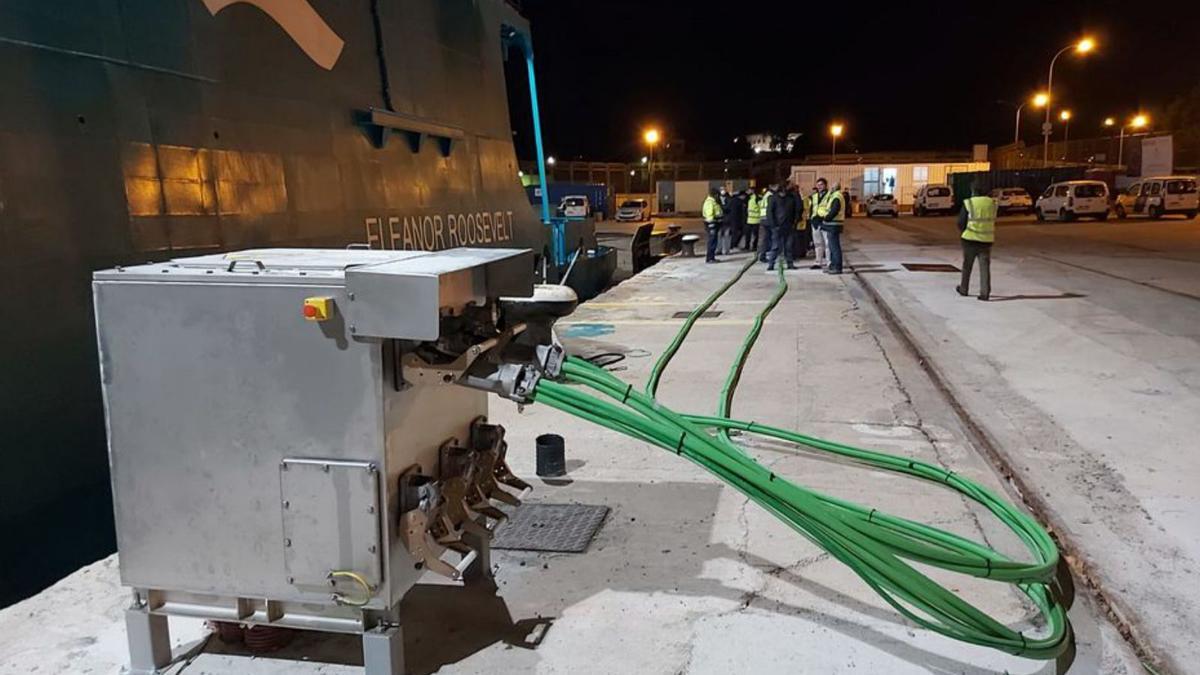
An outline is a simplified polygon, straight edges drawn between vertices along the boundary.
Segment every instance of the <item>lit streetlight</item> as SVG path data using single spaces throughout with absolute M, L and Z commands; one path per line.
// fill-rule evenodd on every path
M 546 159 L 546 163 L 551 166 L 553 166 L 556 164 L 556 160 L 554 156 L 548 156 Z
M 1052 86 L 1054 66 L 1059 56 L 1072 50 L 1081 55 L 1086 55 L 1095 49 L 1096 43 L 1094 39 L 1089 37 L 1085 37 L 1074 43 L 1058 51 L 1051 60 L 1049 68 L 1046 91 L 1047 101 L 1052 97 Z M 1044 146 L 1043 163 L 1048 165 L 1049 159 L 1049 144 L 1052 128 L 1050 107 L 1047 105 L 1045 121 L 1043 125 Z
M 830 125 L 829 130 L 832 140 L 831 159 L 831 163 L 836 164 L 836 147 L 837 139 L 844 133 L 844 125 L 840 123 L 834 123 Z
M 1137 114 L 1126 124 L 1121 125 L 1119 141 L 1118 166 L 1123 166 L 1123 142 L 1126 129 L 1142 129 L 1149 125 L 1149 118 L 1144 114 Z
M 1064 143 L 1069 142 L 1069 123 L 1073 113 L 1068 109 L 1063 109 L 1060 113 L 1059 118 L 1064 124 Z
M 1105 127 L 1111 127 L 1115 125 L 1115 119 L 1112 117 L 1106 117 L 1103 123 Z
M 654 128 L 646 129 L 643 135 L 643 139 L 649 146 L 649 156 L 643 159 L 648 165 L 648 172 L 649 192 L 656 193 L 653 178 L 653 154 L 655 146 L 661 141 L 661 135 L 658 129 Z
M 1014 138 L 1014 146 L 1020 143 L 1020 128 L 1021 112 L 1026 105 L 1031 104 L 1036 108 L 1040 108 L 1049 104 L 1049 97 L 1044 93 L 1038 93 L 1030 99 L 1023 102 L 1016 107 L 1016 114 Z

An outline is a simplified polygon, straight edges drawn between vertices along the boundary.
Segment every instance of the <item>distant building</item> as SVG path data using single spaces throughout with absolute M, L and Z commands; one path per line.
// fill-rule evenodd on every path
M 797 132 L 791 132 L 784 134 L 762 133 L 748 135 L 744 137 L 752 152 L 757 155 L 764 153 L 791 153 L 794 149 L 796 142 L 803 134 Z
M 970 156 L 965 159 L 942 161 L 915 159 L 904 160 L 901 156 L 886 157 L 882 160 L 864 155 L 863 161 L 852 164 L 804 163 L 791 166 L 790 180 L 806 192 L 821 177 L 825 177 L 831 186 L 840 184 L 844 189 L 848 189 L 855 200 L 862 201 L 880 193 L 893 194 L 901 204 L 911 204 L 918 189 L 927 184 L 949 183 L 950 174 L 990 170 L 990 163 L 986 161 L 971 161 Z

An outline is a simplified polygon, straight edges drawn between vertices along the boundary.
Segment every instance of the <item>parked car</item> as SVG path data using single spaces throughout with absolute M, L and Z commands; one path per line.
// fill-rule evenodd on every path
M 1108 213 L 1108 187 L 1103 181 L 1079 180 L 1051 184 L 1036 202 L 1035 211 L 1039 222 L 1050 216 L 1062 221 L 1070 221 L 1080 217 L 1092 217 L 1100 221 L 1107 219 Z
M 1200 192 L 1197 187 L 1197 178 L 1189 176 L 1165 176 L 1161 177 L 1147 177 L 1135 183 L 1117 196 L 1113 208 L 1118 218 L 1124 218 L 1143 215 L 1155 219 L 1171 214 L 1181 214 L 1190 219 L 1195 218 L 1200 208 Z
M 950 186 L 945 184 L 928 184 L 920 187 L 915 196 L 913 208 L 913 214 L 917 216 L 924 216 L 931 213 L 949 213 L 955 210 L 953 192 Z
M 587 197 L 582 195 L 568 195 L 563 198 L 558 208 L 559 214 L 565 217 L 572 218 L 586 218 L 590 213 L 590 203 Z
M 1033 201 L 1030 195 L 1024 188 L 1016 187 L 998 188 L 991 191 L 990 196 L 996 201 L 998 214 L 1018 213 L 1029 213 L 1033 211 Z
M 649 208 L 648 201 L 644 199 L 630 199 L 622 202 L 616 211 L 615 220 L 620 221 L 639 222 L 648 220 L 649 212 Z
M 893 194 L 881 194 L 872 195 L 866 202 L 866 213 L 869 217 L 879 215 L 889 215 L 893 217 L 898 217 L 899 213 L 898 203 Z

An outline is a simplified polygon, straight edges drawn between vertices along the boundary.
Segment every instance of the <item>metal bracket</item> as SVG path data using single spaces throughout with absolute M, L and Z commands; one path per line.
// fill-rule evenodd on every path
M 434 123 L 392 111 L 375 108 L 370 108 L 359 113 L 362 123 L 367 129 L 374 144 L 380 149 L 384 148 L 391 133 L 398 132 L 405 136 L 410 149 L 414 154 L 419 153 L 423 138 L 427 136 L 434 140 L 442 157 L 449 157 L 454 142 L 463 140 L 466 136 L 462 129 Z
M 404 355 L 401 359 L 401 364 L 404 369 L 404 380 L 410 384 L 443 385 L 455 384 L 479 357 L 494 350 L 501 349 L 516 336 L 525 331 L 526 323 L 516 325 L 497 336 L 471 346 L 451 363 L 442 365 L 432 365 L 421 359 L 419 355 L 413 352 Z

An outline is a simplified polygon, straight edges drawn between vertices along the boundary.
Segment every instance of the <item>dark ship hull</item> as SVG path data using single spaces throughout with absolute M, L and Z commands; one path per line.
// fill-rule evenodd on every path
M 4 365 L 0 396 L 6 431 L 0 444 L 0 526 L 9 535 L 0 558 L 0 605 L 15 600 L 114 549 L 89 281 L 91 270 L 193 253 L 274 246 L 438 249 L 465 245 L 526 247 L 552 259 L 537 263 L 552 279 L 562 271 L 550 255 L 550 231 L 530 206 L 518 181 L 503 64 L 513 38 L 528 40 L 528 26 L 512 6 L 499 0 L 3 0 L 0 7 L 0 268 L 7 316 L 16 318 L 0 336 Z M 565 240 L 595 247 L 590 226 L 571 223 Z M 595 284 L 594 269 L 575 273 Z

